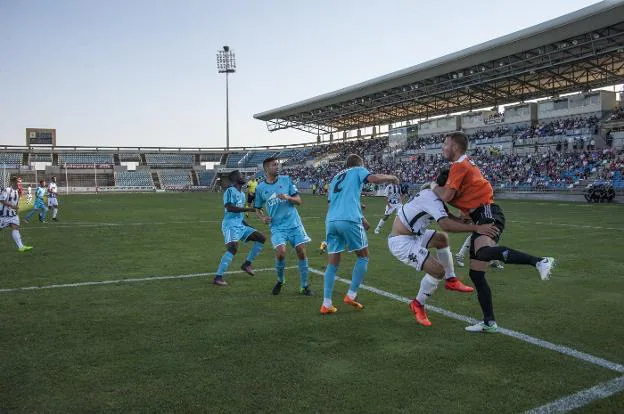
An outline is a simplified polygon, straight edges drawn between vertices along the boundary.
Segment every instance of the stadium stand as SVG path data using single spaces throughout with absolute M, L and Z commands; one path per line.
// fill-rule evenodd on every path
M 198 183 L 201 186 L 212 186 L 215 178 L 216 174 L 214 171 L 206 170 L 199 170 L 201 171 L 197 171 L 197 175 Z
M 189 154 L 154 153 L 150 154 L 145 154 L 146 159 L 147 163 L 150 167 L 167 168 L 191 168 L 194 163 L 194 154 Z
M 0 166 L 3 166 L 7 168 L 17 168 L 21 165 L 22 159 L 22 153 L 8 152 L 2 152 L 0 155 Z
M 63 153 L 59 154 L 59 165 L 66 164 L 78 165 L 83 164 L 113 164 L 113 154 L 95 153 L 90 153 L 76 152 L 74 153 Z
M 229 154 L 226 163 L 226 167 L 231 168 L 238 168 L 242 166 L 238 163 L 248 154 L 245 152 L 234 152 Z
M 136 171 L 119 171 L 114 173 L 115 179 L 115 186 L 120 187 L 146 187 L 153 188 L 154 185 L 151 174 L 148 170 L 138 170 Z
M 139 153 L 134 153 L 120 152 L 119 155 L 119 160 L 122 162 L 140 162 L 141 158 Z
M 34 153 L 29 155 L 29 162 L 49 162 L 51 163 L 53 159 L 52 154 L 42 154 Z
M 179 188 L 191 186 L 192 182 L 191 177 L 189 171 L 185 170 L 158 170 L 158 176 L 160 183 L 163 188 Z
M 252 152 L 248 153 L 248 155 L 245 159 L 243 167 L 252 167 L 256 166 L 264 161 L 264 159 L 277 155 L 276 151 L 262 151 L 260 152 Z

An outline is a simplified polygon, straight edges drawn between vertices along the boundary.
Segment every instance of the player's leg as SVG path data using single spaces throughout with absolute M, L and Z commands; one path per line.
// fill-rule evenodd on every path
M 483 261 L 476 258 L 475 250 L 487 247 L 493 247 L 497 243 L 491 238 L 473 233 L 470 254 L 471 255 L 469 275 L 477 291 L 477 296 L 483 315 L 483 322 L 470 326 L 465 329 L 470 332 L 487 332 L 491 333 L 496 332 L 497 327 L 493 307 L 492 293 L 486 278 L 486 271 L 488 267 L 488 261 Z
M 294 230 L 290 236 L 289 240 L 293 246 L 294 245 L 298 260 L 298 265 L 300 276 L 300 286 L 299 293 L 308 296 L 314 295 L 309 286 L 309 282 L 308 278 L 309 268 L 305 245 L 311 241 L 310 237 L 307 234 L 303 226 L 299 226 L 296 230 Z
M 326 224 L 326 239 L 327 243 L 328 261 L 324 276 L 324 280 L 323 303 L 320 310 L 321 314 L 329 314 L 337 312 L 337 308 L 333 306 L 332 298 L 335 279 L 341 256 L 341 252 L 344 251 L 346 243 L 342 234 L 339 230 L 336 224 L 340 222 L 333 221 Z
M 214 278 L 213 283 L 219 286 L 227 286 L 227 282 L 223 278 L 224 275 L 231 263 L 235 254 L 237 253 L 238 247 L 238 241 L 228 241 L 228 237 L 232 233 L 228 230 L 223 232 L 226 234 L 226 252 L 223 254 Z
M 241 269 L 247 273 L 253 276 L 254 275 L 253 270 L 251 266 L 254 260 L 263 249 L 266 238 L 264 235 L 253 228 L 247 226 L 242 240 L 247 241 L 252 241 L 253 244 L 244 263 L 242 264 Z
M 32 250 L 32 246 L 24 245 L 21 238 L 21 234 L 19 230 L 19 220 L 16 215 L 16 217 L 12 218 L 8 220 L 10 226 L 12 230 L 11 234 L 13 239 L 17 246 L 19 252 L 23 252 L 27 251 Z
M 387 215 L 386 213 L 379 221 L 374 231 L 375 234 L 379 234 L 381 230 L 381 229 L 385 222 L 389 217 L 388 213 Z
M 309 266 L 305 247 L 305 243 L 297 244 L 295 248 L 298 260 L 298 265 L 300 276 L 300 285 L 299 294 L 306 296 L 313 296 L 313 292 L 310 288 L 309 283 Z
M 539 257 L 517 250 L 504 246 L 496 246 L 498 240 L 494 240 L 494 243 L 486 242 L 488 243 L 478 241 L 491 238 L 483 236 L 477 239 L 475 246 L 475 259 L 486 262 L 497 260 L 507 264 L 513 264 L 530 265 L 536 267 L 542 280 L 548 279 L 555 263 L 555 259 L 551 257 Z M 488 206 L 484 206 L 482 216 L 478 223 L 494 223 L 502 233 L 505 226 L 505 218 L 501 208 L 496 203 Z
M 24 218 L 24 222 L 28 223 L 29 221 L 35 213 L 39 211 L 39 209 L 37 205 L 35 203 L 35 205 Z
M 455 259 L 460 267 L 464 267 L 464 258 L 466 254 L 469 251 L 470 247 L 471 240 L 471 236 L 472 235 L 468 234 L 461 247 L 457 254 L 456 253 Z
M 277 280 L 275 285 L 272 290 L 272 295 L 278 295 L 281 291 L 281 289 L 285 282 L 285 275 L 284 277 L 285 267 L 286 245 L 285 241 L 278 241 L 275 247 L 275 267 L 277 276 Z M 273 239 L 273 232 L 272 234 L 272 241 Z
M 445 272 L 444 266 L 439 261 L 428 255 L 421 267 L 417 262 L 415 265 L 426 273 L 421 280 L 420 287 L 416 298 L 411 301 L 409 306 L 414 315 L 417 322 L 424 326 L 432 326 L 424 307 L 426 302 L 433 294 L 437 289 L 440 280 L 444 278 Z
M 53 201 L 52 219 L 53 221 L 57 221 L 58 207 L 58 199 L 54 198 Z
M 438 232 L 431 230 L 427 230 L 422 238 L 427 248 L 435 247 L 438 261 L 444 268 L 445 272 L 444 278 L 445 282 L 445 289 L 450 290 L 457 291 L 466 293 L 473 292 L 473 288 L 465 285 L 457 278 L 455 273 L 452 254 L 449 245 L 449 240 L 448 235 L 444 232 Z
M 350 286 L 348 291 L 344 298 L 344 303 L 348 304 L 359 310 L 365 308 L 357 299 L 357 291 L 363 280 L 367 272 L 369 259 L 368 244 L 366 233 L 362 224 L 358 223 L 348 222 L 348 226 L 344 229 L 347 240 L 347 245 L 350 247 L 351 251 L 355 251 L 357 258 L 352 271 L 352 277 Z
M 40 210 L 39 217 L 40 222 L 45 223 L 45 219 L 48 211 L 48 208 L 44 205 L 46 204 L 42 204 L 40 207 L 39 212 Z

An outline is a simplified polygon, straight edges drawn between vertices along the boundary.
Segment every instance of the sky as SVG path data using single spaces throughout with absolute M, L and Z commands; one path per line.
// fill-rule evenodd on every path
M 294 130 L 269 133 L 264 122 L 253 119 L 254 114 L 329 92 L 451 53 L 559 16 L 595 3 L 587 0 L 486 0 L 471 2 L 451 0 L 427 1 L 405 0 L 317 0 L 313 1 L 273 0 L 256 1 L 172 0 L 0 0 L 0 145 L 24 145 L 26 127 L 57 128 L 57 145 L 98 146 L 225 147 L 225 77 L 216 70 L 216 52 L 228 44 L 236 54 L 237 72 L 230 76 L 230 146 L 253 146 L 311 142 L 317 136 Z

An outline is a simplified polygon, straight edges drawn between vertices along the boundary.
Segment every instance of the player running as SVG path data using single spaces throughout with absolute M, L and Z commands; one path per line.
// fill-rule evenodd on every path
M 11 235 L 17 246 L 19 252 L 23 252 L 32 250 L 32 246 L 23 245 L 19 228 L 20 223 L 18 213 L 19 198 L 18 187 L 18 178 L 14 176 L 10 178 L 10 186 L 0 192 L 0 229 L 11 227 L 12 231 Z
M 35 202 L 34 206 L 28 214 L 24 219 L 24 222 L 28 223 L 29 221 L 36 212 L 39 211 L 39 218 L 40 222 L 45 223 L 45 217 L 47 213 L 47 208 L 45 204 L 44 198 L 46 193 L 46 184 L 45 180 L 41 180 L 35 194 Z
M 230 185 L 223 194 L 224 212 L 224 217 L 222 223 L 222 230 L 224 237 L 227 250 L 222 257 L 215 276 L 213 283 L 219 286 L 227 286 L 228 284 L 223 277 L 238 249 L 238 241 L 253 241 L 254 243 L 244 263 L 242 264 L 241 269 L 252 276 L 254 275 L 251 265 L 253 261 L 263 248 L 266 239 L 264 235 L 252 227 L 248 226 L 243 217 L 244 212 L 254 211 L 254 208 L 245 208 L 245 196 L 240 187 L 245 183 L 238 169 L 229 173 L 228 177 Z
M 483 176 L 480 170 L 466 154 L 468 143 L 466 135 L 460 132 L 453 132 L 446 137 L 442 150 L 445 159 L 451 161 L 449 176 L 445 186 L 436 186 L 433 190 L 443 201 L 447 202 L 461 210 L 463 214 L 470 217 L 475 224 L 494 223 L 499 230 L 499 234 L 494 237 L 473 232 L 470 250 L 470 277 L 477 291 L 478 298 L 483 314 L 483 322 L 465 328 L 470 332 L 496 332 L 497 328 L 494 315 L 491 291 L 484 274 L 490 261 L 499 260 L 506 264 L 521 264 L 535 266 L 542 280 L 548 279 L 556 260 L 551 257 L 538 257 L 503 246 L 497 246 L 499 238 L 505 227 L 505 217 L 501 207 L 494 202 L 492 186 Z
M 357 291 L 365 276 L 368 264 L 368 242 L 365 231 L 360 199 L 363 184 L 368 183 L 378 184 L 385 183 L 400 184 L 397 176 L 382 174 L 371 174 L 363 165 L 363 159 L 354 153 L 346 158 L 346 168 L 338 173 L 330 182 L 328 198 L 329 206 L 326 218 L 326 239 L 328 247 L 328 264 L 324 276 L 324 299 L 320 311 L 323 315 L 337 312 L 337 308 L 333 306 L 332 299 L 333 288 L 341 254 L 346 248 L 356 253 L 357 259 L 352 272 L 351 284 L 343 302 L 357 309 L 363 309 L 363 305 L 357 301 Z
M 52 220 L 57 222 L 58 206 L 58 190 L 56 182 L 56 178 L 54 175 L 48 185 L 48 208 L 52 210 Z
M 432 326 L 424 307 L 426 301 L 436 290 L 441 279 L 445 279 L 445 289 L 466 293 L 473 292 L 473 288 L 465 285 L 456 277 L 447 233 L 429 229 L 430 224 L 435 220 L 442 229 L 449 232 L 475 232 L 495 237 L 498 233 L 498 229 L 492 224 L 486 224 L 480 225 L 463 223 L 460 219 L 452 215 L 441 200 L 429 187 L 425 186 L 421 191 L 408 202 L 400 207 L 388 239 L 388 246 L 393 256 L 403 263 L 414 268 L 418 271 L 425 271 L 417 296 L 410 303 L 410 308 L 414 314 L 417 322 L 424 326 Z M 439 175 L 436 181 L 439 185 L 444 185 L 448 176 L 448 170 L 444 170 Z M 437 260 L 430 255 L 429 248 L 436 248 Z
M 299 293 L 308 296 L 312 296 L 308 281 L 308 260 L 306 256 L 305 244 L 311 241 L 302 223 L 296 207 L 302 203 L 301 197 L 296 187 L 288 175 L 278 175 L 279 164 L 276 158 L 271 157 L 263 160 L 263 166 L 266 176 L 266 180 L 258 185 L 255 194 L 255 207 L 257 216 L 265 223 L 270 225 L 271 233 L 271 240 L 275 253 L 275 266 L 277 274 L 277 281 L 272 290 L 273 295 L 278 295 L 286 281 L 284 277 L 286 248 L 288 242 L 295 248 L 298 259 L 298 264 L 300 276 L 300 284 Z M 263 207 L 265 203 L 268 215 L 264 214 Z
M 385 198 L 386 196 L 386 204 L 384 216 L 380 220 L 374 231 L 375 234 L 379 234 L 383 225 L 390 215 L 396 211 L 402 203 L 403 199 L 403 195 L 401 191 L 401 187 L 396 184 L 388 184 L 385 188 L 384 193 Z

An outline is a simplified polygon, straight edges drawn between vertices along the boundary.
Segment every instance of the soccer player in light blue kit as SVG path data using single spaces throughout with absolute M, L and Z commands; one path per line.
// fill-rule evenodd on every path
M 24 222 L 28 223 L 29 221 L 36 212 L 39 211 L 39 219 L 43 224 L 45 221 L 45 217 L 47 213 L 47 208 L 45 204 L 44 199 L 47 189 L 45 180 L 41 180 L 37 189 L 35 193 L 35 201 L 33 209 L 29 213 L 24 219 Z
M 346 158 L 346 168 L 338 173 L 331 181 L 328 192 L 328 200 L 329 206 L 326 218 L 326 237 L 328 257 L 328 263 L 324 277 L 324 299 L 320 310 L 321 314 L 329 314 L 337 312 L 337 308 L 332 305 L 332 293 L 341 253 L 346 248 L 356 253 L 357 259 L 353 269 L 351 282 L 349 290 L 344 298 L 343 302 L 357 309 L 363 309 L 363 305 L 357 301 L 357 291 L 367 271 L 368 261 L 368 243 L 365 231 L 365 224 L 360 202 L 361 190 L 365 183 L 379 184 L 384 183 L 400 184 L 397 176 L 382 174 L 371 174 L 363 165 L 363 158 L 353 153 Z
M 227 250 L 222 257 L 216 273 L 213 283 L 219 286 L 227 286 L 227 282 L 223 278 L 224 274 L 227 270 L 234 256 L 237 252 L 239 241 L 253 241 L 254 243 L 241 269 L 252 276 L 254 275 L 251 265 L 253 261 L 263 248 L 266 239 L 264 235 L 252 227 L 248 226 L 244 219 L 244 213 L 255 210 L 253 207 L 245 208 L 245 194 L 240 190 L 245 181 L 238 170 L 229 173 L 228 177 L 230 185 L 223 194 L 224 212 L 224 217 L 222 223 L 222 230 L 224 237 Z
M 289 242 L 295 249 L 297 255 L 300 275 L 300 286 L 299 293 L 308 296 L 313 294 L 309 287 L 308 280 L 308 261 L 306 255 L 305 244 L 311 241 L 304 228 L 297 210 L 295 206 L 301 205 L 302 201 L 297 189 L 288 175 L 278 175 L 279 164 L 276 158 L 271 157 L 263 160 L 263 166 L 266 176 L 266 180 L 258 185 L 255 192 L 255 200 L 254 204 L 258 217 L 265 223 L 270 225 L 271 231 L 271 241 L 276 254 L 275 265 L 277 276 L 277 281 L 272 291 L 273 295 L 278 295 L 285 282 L 284 272 L 285 266 L 286 246 Z M 262 209 L 265 204 L 268 215 L 265 215 Z

